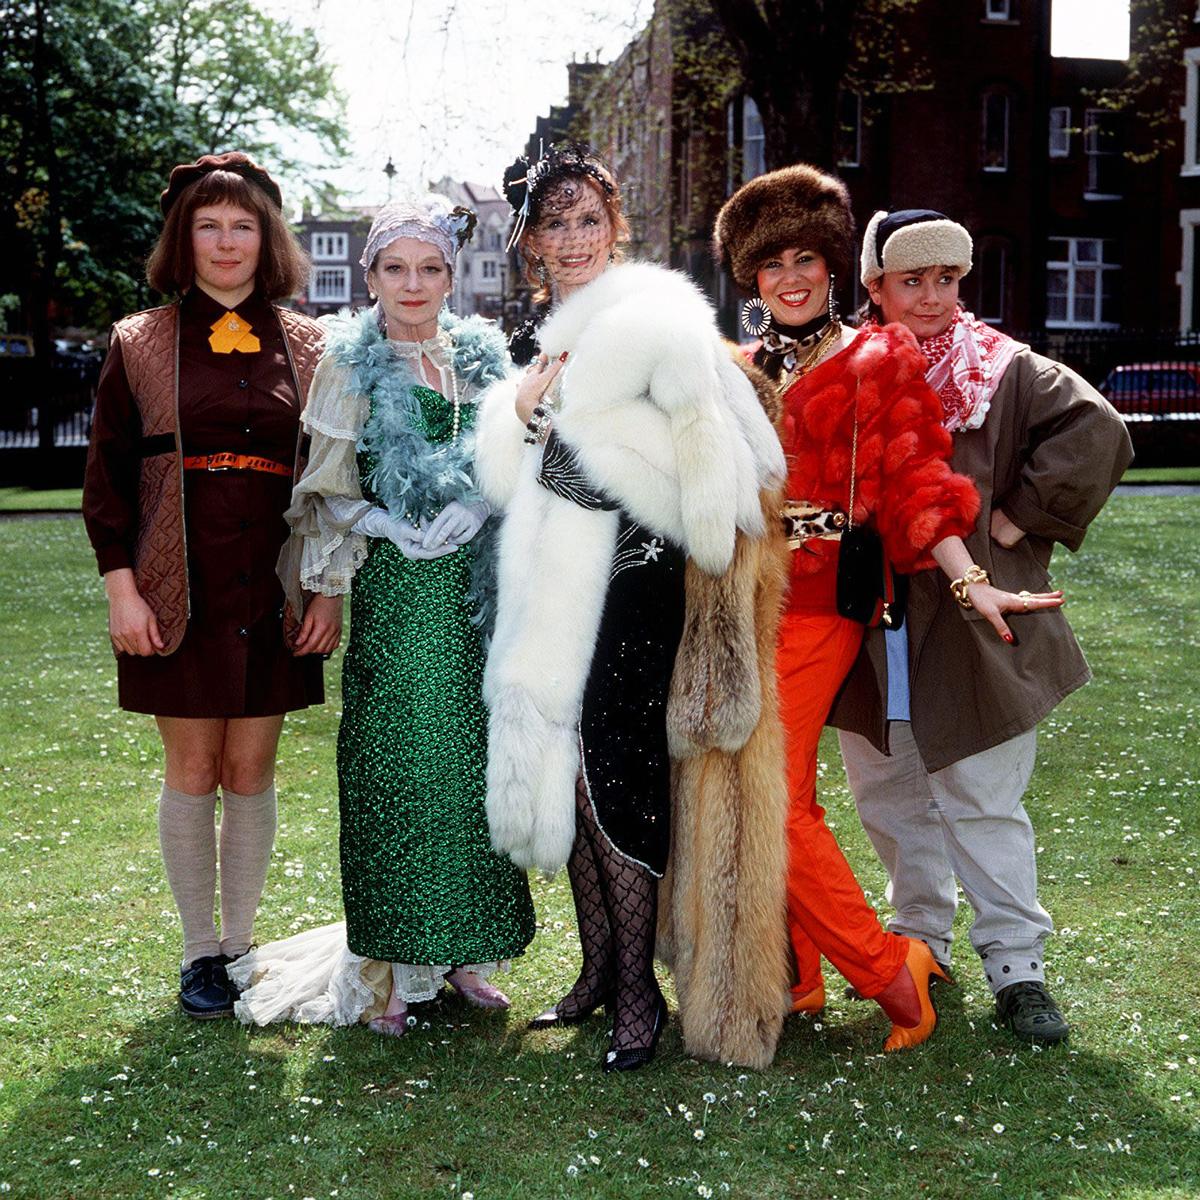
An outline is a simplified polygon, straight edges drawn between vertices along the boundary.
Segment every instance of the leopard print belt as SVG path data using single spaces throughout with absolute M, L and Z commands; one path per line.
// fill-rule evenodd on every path
M 809 539 L 839 540 L 846 522 L 846 514 L 838 510 L 826 509 L 815 503 L 804 501 L 787 500 L 780 513 L 790 550 L 797 550 Z

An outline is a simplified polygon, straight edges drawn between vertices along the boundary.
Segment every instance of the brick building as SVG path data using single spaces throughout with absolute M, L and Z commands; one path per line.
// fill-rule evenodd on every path
M 1200 330 L 1200 25 L 1192 23 L 1176 70 L 1188 82 L 1173 147 L 1146 162 L 1126 157 L 1145 148 L 1138 122 L 1104 110 L 1094 94 L 1125 79 L 1126 63 L 1050 56 L 1050 0 L 923 0 L 913 32 L 936 82 L 935 89 L 887 96 L 838 95 L 838 170 L 849 185 L 860 228 L 876 208 L 920 206 L 941 209 L 967 225 L 976 240 L 976 264 L 962 291 L 975 313 L 1003 327 L 1053 338 L 1133 329 Z M 637 254 L 684 268 L 712 293 L 730 330 L 737 301 L 708 260 L 708 236 L 718 206 L 737 184 L 764 170 L 762 123 L 752 98 L 712 86 L 707 97 L 694 85 L 695 57 L 680 61 L 710 30 L 694 4 L 659 0 L 649 24 L 611 65 L 589 74 L 587 92 L 574 96 L 575 126 L 612 162 L 625 190 Z M 1193 0 L 1166 0 L 1168 12 L 1195 11 Z
M 313 264 L 308 290 L 296 306 L 312 316 L 322 316 L 348 306 L 359 309 L 370 302 L 360 263 L 369 229 L 379 206 L 360 206 L 325 214 L 305 213 L 298 225 L 298 235 Z M 467 206 L 477 214 L 478 223 L 472 239 L 459 255 L 450 302 L 452 310 L 461 315 L 479 314 L 493 319 L 501 316 L 510 267 L 503 249 L 511 209 L 495 189 L 479 184 L 457 182 L 447 177 L 429 185 L 431 190 L 445 194 L 453 203 Z

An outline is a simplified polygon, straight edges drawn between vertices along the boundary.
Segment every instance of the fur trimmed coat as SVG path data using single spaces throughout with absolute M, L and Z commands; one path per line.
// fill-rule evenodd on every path
M 942 404 L 925 380 L 926 362 L 911 332 L 897 324 L 859 332 L 846 348 L 791 385 L 785 393 L 779 434 L 789 458 L 788 496 L 846 510 L 849 500 L 853 434 L 857 412 L 857 440 L 853 521 L 857 525 L 872 519 L 893 568 L 906 574 L 935 565 L 930 549 L 949 535 L 967 536 L 973 529 L 980 502 L 972 480 L 950 469 L 951 437 L 942 426 Z M 806 545 L 806 552 L 793 555 L 793 576 L 802 577 L 833 568 L 839 550 L 837 541 Z
M 766 529 L 758 489 L 782 478 L 785 467 L 779 442 L 745 374 L 727 355 L 707 300 L 685 277 L 646 263 L 613 267 L 565 301 L 541 327 L 539 342 L 551 359 L 567 351 L 555 428 L 593 486 L 640 524 L 681 547 L 698 570 L 719 576 L 733 561 L 738 530 L 760 538 Z M 487 807 L 493 845 L 523 867 L 555 871 L 566 863 L 575 832 L 574 787 L 580 764 L 578 718 L 610 577 L 618 520 L 617 512 L 582 508 L 537 483 L 541 452 L 528 447 L 514 409 L 516 377 L 491 387 L 482 399 L 477 429 L 477 482 L 488 501 L 506 512 L 501 530 L 496 627 L 484 681 L 484 697 L 490 709 Z
M 693 1057 L 763 1069 L 771 1064 L 786 1014 L 791 968 L 786 918 L 787 815 L 786 752 L 777 699 L 776 641 L 791 555 L 779 516 L 783 491 L 766 487 L 760 495 L 766 533 L 759 539 L 739 533 L 733 562 L 721 577 L 709 577 L 687 564 L 685 629 L 677 658 L 667 716 L 673 767 L 672 849 L 668 870 L 659 888 L 658 956 L 673 968 L 684 1047 Z M 772 383 L 751 368 L 763 407 L 774 422 L 779 417 Z

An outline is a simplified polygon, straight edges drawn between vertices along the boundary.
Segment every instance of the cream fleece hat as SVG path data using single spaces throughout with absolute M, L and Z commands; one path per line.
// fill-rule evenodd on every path
M 885 273 L 921 270 L 931 266 L 958 266 L 963 277 L 971 270 L 973 246 L 971 237 L 965 227 L 935 210 L 877 211 L 871 218 L 864 233 L 860 266 L 861 283 L 865 286 Z

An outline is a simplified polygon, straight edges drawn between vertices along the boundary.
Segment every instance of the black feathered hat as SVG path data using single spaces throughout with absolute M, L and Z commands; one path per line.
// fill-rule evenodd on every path
M 595 182 L 606 198 L 614 196 L 616 189 L 611 177 L 598 155 L 580 142 L 553 143 L 535 163 L 524 155 L 518 157 L 504 172 L 501 189 L 516 215 L 507 249 L 517 242 L 526 228 L 539 222 L 543 200 L 552 193 L 556 184 L 571 177 L 587 176 Z

